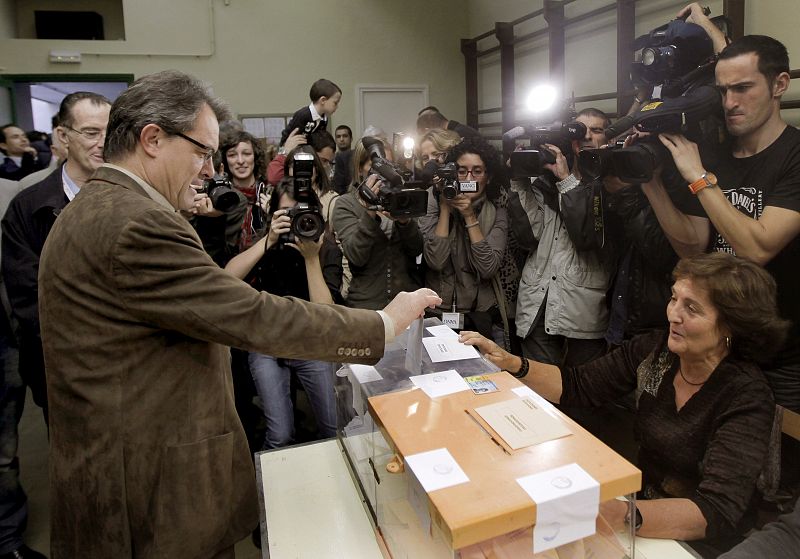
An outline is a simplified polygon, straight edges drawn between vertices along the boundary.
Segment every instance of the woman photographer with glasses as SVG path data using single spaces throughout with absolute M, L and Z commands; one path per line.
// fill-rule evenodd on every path
M 446 161 L 455 163 L 461 192 L 452 198 L 446 197 L 437 185 L 430 189 L 427 215 L 419 220 L 424 239 L 424 255 L 428 268 L 425 284 L 438 292 L 444 302 L 430 313 L 437 316 L 453 312 L 459 313 L 462 327 L 476 330 L 504 346 L 508 345 L 508 322 L 505 299 L 499 281 L 498 272 L 502 265 L 507 239 L 508 222 L 506 210 L 496 204 L 501 192 L 499 181 L 502 175 L 501 160 L 497 150 L 480 137 L 468 137 L 448 150 Z
M 262 290 L 279 296 L 292 296 L 323 304 L 343 303 L 339 291 L 341 283 L 341 253 L 327 233 L 316 242 L 297 238 L 290 234 L 292 221 L 288 213 L 296 204 L 293 179 L 286 177 L 278 184 L 271 198 L 268 210 L 272 217 L 268 234 L 228 263 L 226 270 Z M 331 363 L 310 360 L 284 359 L 257 353 L 250 353 L 248 359 L 257 392 L 262 401 L 267 426 L 263 449 L 278 448 L 292 443 L 294 439 L 294 417 L 290 391 L 291 374 L 295 374 L 308 396 L 316 421 L 318 438 L 327 438 L 336 435 L 336 415 L 334 395 L 334 369 Z

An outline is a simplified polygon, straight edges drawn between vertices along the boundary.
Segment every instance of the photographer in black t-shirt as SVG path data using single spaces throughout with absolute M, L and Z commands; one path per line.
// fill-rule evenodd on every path
M 795 410 L 800 410 L 800 296 L 795 288 L 800 241 L 800 131 L 786 124 L 780 114 L 780 102 L 789 85 L 789 61 L 785 46 L 771 37 L 751 35 L 739 38 L 721 51 L 715 72 L 716 85 L 721 92 L 727 130 L 732 138 L 729 149 L 711 164 L 704 165 L 696 145 L 679 134 L 660 134 L 660 140 L 670 151 L 680 173 L 699 203 L 696 209 L 678 209 L 667 195 L 660 176 L 642 186 L 669 241 L 681 257 L 707 250 L 727 251 L 760 264 L 773 274 L 778 287 L 778 304 L 784 317 L 794 322 L 787 344 L 773 363 L 765 364 L 764 371 L 774 391 L 776 402 Z M 692 17 L 705 17 L 693 10 Z

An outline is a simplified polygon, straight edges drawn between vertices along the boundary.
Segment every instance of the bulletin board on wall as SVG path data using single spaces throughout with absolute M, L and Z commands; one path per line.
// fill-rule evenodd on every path
M 279 144 L 282 132 L 292 117 L 292 114 L 250 114 L 248 115 L 240 115 L 239 119 L 242 123 L 244 130 L 251 134 L 255 137 L 262 140 L 267 144 Z

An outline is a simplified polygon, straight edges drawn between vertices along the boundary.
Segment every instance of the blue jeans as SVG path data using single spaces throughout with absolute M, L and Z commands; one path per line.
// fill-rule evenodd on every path
M 13 551 L 23 544 L 22 536 L 27 522 L 27 498 L 19 482 L 19 464 L 17 456 L 18 433 L 17 428 L 23 409 L 25 397 L 25 387 L 18 372 L 18 350 L 11 346 L 9 338 L 5 334 L 0 334 L 0 384 L 0 555 Z
M 249 364 L 258 394 L 262 401 L 267 425 L 264 445 L 264 449 L 277 448 L 292 444 L 294 436 L 294 413 L 290 391 L 291 373 L 295 373 L 302 385 L 309 399 L 316 421 L 319 438 L 328 438 L 336 435 L 336 412 L 334 386 L 334 371 L 331 363 L 308 360 L 284 359 L 256 353 L 249 353 Z

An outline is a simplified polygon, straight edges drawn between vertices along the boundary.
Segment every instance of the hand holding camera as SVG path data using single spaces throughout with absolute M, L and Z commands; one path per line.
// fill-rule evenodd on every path
M 317 260 L 324 240 L 324 233 L 320 238 L 316 240 L 299 238 L 295 238 L 295 242 L 289 242 L 284 246 L 288 246 L 298 251 L 303 256 L 304 260 L 309 261 Z
M 363 196 L 359 196 L 358 199 L 359 203 L 367 210 L 369 217 L 374 218 L 378 213 L 391 220 L 402 224 L 406 224 L 410 221 L 409 217 L 394 216 L 388 211 L 384 211 L 370 210 L 367 202 L 365 201 Z M 372 174 L 364 181 L 364 187 L 370 190 L 377 198 L 380 194 L 382 183 L 380 175 Z
M 198 186 L 192 185 L 192 187 L 195 191 L 192 208 L 188 211 L 193 215 L 196 215 L 208 217 L 216 217 L 221 215 L 224 213 L 214 208 L 212 201 L 206 193 L 202 192 Z
M 702 176 L 706 172 L 703 166 L 700 155 L 698 145 L 680 134 L 663 133 L 659 135 L 660 141 L 670 152 L 678 170 L 687 182 L 692 183 Z
M 370 174 L 364 182 L 363 185 L 376 196 L 379 195 L 381 183 L 379 175 L 375 174 Z M 357 199 L 360 205 L 364 207 L 367 211 L 369 216 L 372 218 L 376 217 L 377 211 L 369 209 L 369 205 L 363 196 L 358 196 Z
M 271 196 L 272 195 L 264 192 L 259 192 L 258 197 L 259 201 L 259 205 L 261 209 L 264 214 L 268 213 L 268 209 Z
M 460 194 L 454 198 L 448 199 L 444 199 L 444 203 L 441 208 L 448 207 L 458 211 L 465 220 L 476 217 L 472 202 L 473 202 L 470 198 L 463 194 Z
M 558 181 L 562 181 L 568 177 L 570 173 L 569 165 L 566 158 L 559 147 L 553 144 L 547 143 L 541 145 L 550 151 L 555 156 L 555 162 L 551 164 L 547 163 L 543 165 L 544 169 L 551 171 Z
M 292 221 L 288 214 L 288 210 L 281 209 L 274 212 L 266 242 L 266 250 L 270 250 L 274 246 L 280 242 L 281 238 L 290 234 Z

